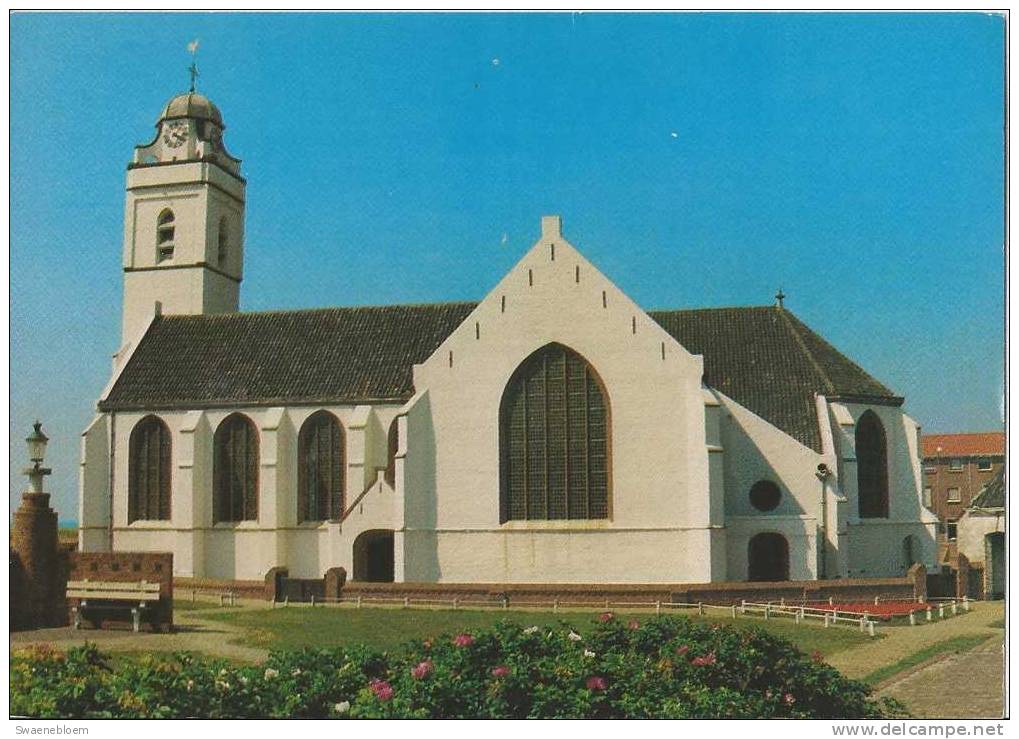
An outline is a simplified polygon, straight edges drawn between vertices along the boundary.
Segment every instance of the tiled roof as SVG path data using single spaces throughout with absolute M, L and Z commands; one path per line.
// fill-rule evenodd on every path
M 163 316 L 153 322 L 99 410 L 148 410 L 298 403 L 402 401 L 413 395 L 412 365 L 423 362 L 476 306 L 473 302 L 445 304 L 347 308 L 199 316 Z M 690 352 L 704 355 L 705 381 L 810 448 L 821 449 L 814 399 L 814 393 L 898 404 L 901 400 L 785 310 L 773 307 L 654 311 L 649 315 Z
M 1005 497 L 1004 468 L 1000 468 L 994 476 L 981 490 L 972 500 L 969 509 L 1004 509 L 1005 505 Z
M 923 454 L 924 458 L 945 457 L 959 457 L 989 455 L 1000 456 L 1005 454 L 1005 437 L 1003 432 L 926 435 L 922 437 Z

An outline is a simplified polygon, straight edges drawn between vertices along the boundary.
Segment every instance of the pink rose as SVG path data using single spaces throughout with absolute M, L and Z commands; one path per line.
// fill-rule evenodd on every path
M 508 676 L 511 672 L 510 668 L 505 665 L 499 665 L 491 669 L 491 675 L 496 678 L 502 678 Z
M 696 666 L 703 666 L 714 665 L 717 661 L 715 653 L 711 651 L 708 655 L 696 657 L 691 660 L 691 663 Z
M 453 638 L 453 644 L 458 647 L 469 647 L 474 643 L 475 639 L 471 634 L 466 633 L 462 633 Z
M 605 612 L 600 614 L 597 618 L 598 621 L 602 623 L 606 623 L 614 619 L 614 614 L 610 612 Z
M 593 691 L 601 691 L 607 689 L 607 683 L 604 677 L 598 676 L 592 676 L 587 679 L 586 684 L 587 689 Z
M 369 686 L 372 691 L 379 700 L 384 702 L 392 699 L 394 692 L 393 688 L 387 681 L 376 679 L 372 679 L 369 684 Z
M 628 628 L 631 630 L 638 630 L 640 627 L 640 622 L 636 619 L 628 621 Z
M 785 693 L 783 698 L 784 702 L 788 705 L 792 705 L 795 701 L 795 697 L 790 693 Z
M 429 659 L 421 662 L 411 669 L 412 677 L 419 680 L 425 678 L 434 671 L 434 665 Z
M 690 647 L 687 645 L 683 645 L 678 647 L 675 651 L 678 656 L 683 656 L 689 651 Z

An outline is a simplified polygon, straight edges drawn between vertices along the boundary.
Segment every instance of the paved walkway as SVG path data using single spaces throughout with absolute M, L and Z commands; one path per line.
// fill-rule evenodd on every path
M 117 630 L 89 629 L 75 630 L 69 627 L 18 632 L 9 635 L 12 649 L 42 642 L 59 649 L 82 645 L 87 641 L 97 643 L 101 650 L 109 652 L 122 651 L 136 652 L 149 651 L 194 651 L 243 662 L 260 662 L 268 656 L 268 650 L 244 645 L 230 643 L 243 635 L 244 631 L 220 621 L 204 620 L 205 616 L 221 609 L 216 608 L 190 611 L 178 610 L 174 613 L 176 632 L 169 634 L 145 632 L 135 633 L 129 630 Z M 265 608 L 265 603 L 238 601 L 241 607 Z
M 891 682 L 880 691 L 879 695 L 893 697 L 903 702 L 916 718 L 1001 718 L 1003 714 L 1004 644 L 1000 635 L 967 652 L 953 655 Z

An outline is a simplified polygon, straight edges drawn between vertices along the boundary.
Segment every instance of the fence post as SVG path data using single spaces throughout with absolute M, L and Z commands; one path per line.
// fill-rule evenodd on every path
M 874 637 L 875 635 L 875 622 L 869 620 L 868 624 L 868 628 L 869 636 Z
M 733 619 L 737 619 L 737 609 L 735 604 L 734 603 L 731 607 L 731 614 Z
M 780 597 L 780 606 L 783 607 L 785 606 L 785 600 L 783 596 L 781 599 Z
M 943 603 L 939 603 L 939 609 L 938 614 L 939 618 L 944 618 L 944 603 L 942 602 Z
M 362 603 L 362 597 L 363 596 L 359 595 L 356 598 L 356 609 L 361 609 Z
M 655 608 L 656 615 L 660 615 L 661 613 L 661 601 L 659 600 L 660 601 L 656 601 Z
M 605 601 L 605 610 L 608 611 L 610 606 L 610 602 L 608 598 L 606 598 Z
M 741 614 L 744 615 L 746 614 L 746 600 L 744 599 L 742 600 L 741 601 L 741 607 L 740 605 Z
M 770 602 L 765 604 L 764 615 L 764 619 L 768 621 L 770 614 L 770 609 L 771 607 Z
M 453 610 L 458 610 L 458 600 L 459 599 L 455 598 L 453 600 Z
M 829 596 L 829 606 L 833 606 L 834 604 L 834 600 L 833 596 Z
M 862 633 L 865 629 L 866 619 L 866 616 L 860 618 L 859 625 L 859 629 Z
M 704 606 L 703 602 L 698 602 L 698 614 L 702 616 L 703 616 L 705 612 L 704 610 Z
M 932 610 L 929 605 L 926 610 L 926 619 L 928 622 L 932 621 Z
M 909 621 L 911 626 L 915 626 L 916 624 L 915 612 L 914 611 L 910 611 L 909 616 Z
M 312 593 L 310 603 L 311 607 L 314 607 L 315 605 L 315 597 L 314 593 Z
M 969 612 L 971 607 L 969 602 L 968 596 L 963 595 L 963 607 L 965 611 Z
M 827 612 L 825 612 L 824 617 L 824 628 L 829 628 L 830 625 L 829 620 L 830 614 Z
M 192 589 L 191 592 L 191 602 L 194 603 L 196 602 L 196 589 Z
M 405 596 L 404 599 L 403 607 L 408 609 L 410 605 L 409 600 L 409 596 Z
M 557 598 L 553 600 L 553 613 L 557 613 L 558 611 L 558 600 Z
M 958 611 L 958 606 L 957 601 L 952 601 L 951 607 L 952 615 L 957 615 Z
M 289 603 L 289 595 L 287 595 L 286 597 L 285 595 L 284 607 L 288 607 Z

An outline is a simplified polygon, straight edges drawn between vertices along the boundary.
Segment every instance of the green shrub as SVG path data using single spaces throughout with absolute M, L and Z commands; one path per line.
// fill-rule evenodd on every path
M 523 627 L 507 623 L 471 634 L 447 634 L 388 653 L 364 647 L 275 652 L 261 665 L 239 667 L 185 653 L 145 657 L 111 670 L 93 644 L 63 654 L 47 650 L 18 651 L 11 656 L 11 714 L 40 717 L 201 718 L 550 718 L 554 717 L 707 718 L 879 718 L 902 714 L 898 704 L 874 701 L 866 684 L 847 679 L 817 658 L 808 658 L 786 641 L 762 631 L 699 624 L 683 618 L 661 616 L 644 623 L 619 621 L 605 613 L 590 635 L 582 637 L 565 624 L 556 628 Z

